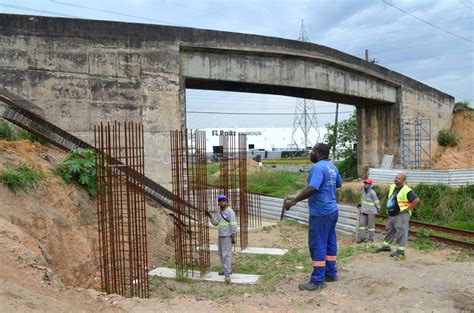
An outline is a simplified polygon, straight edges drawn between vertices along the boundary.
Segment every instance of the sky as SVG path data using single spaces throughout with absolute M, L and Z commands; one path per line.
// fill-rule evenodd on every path
M 474 104 L 474 4 L 473 0 L 263 0 L 220 0 L 214 1 L 162 0 L 80 0 L 0 0 L 0 12 L 7 13 L 54 16 L 179 26 L 262 35 L 296 40 L 300 37 L 302 21 L 308 41 L 336 49 L 360 58 L 365 58 L 365 49 L 369 50 L 369 59 L 380 65 L 413 78 L 453 96 L 456 101 L 468 101 Z M 302 100 L 289 97 L 267 95 L 195 90 L 186 90 L 187 128 L 232 127 L 293 127 L 296 104 Z M 335 104 L 317 101 L 307 101 L 307 105 L 315 110 L 319 127 L 335 121 Z M 347 119 L 354 110 L 352 106 L 341 104 L 339 119 Z

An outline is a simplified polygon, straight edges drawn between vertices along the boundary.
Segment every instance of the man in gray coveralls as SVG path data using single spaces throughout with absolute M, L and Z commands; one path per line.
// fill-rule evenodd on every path
M 232 271 L 231 269 L 232 257 L 232 245 L 235 244 L 235 236 L 237 224 L 235 213 L 228 205 L 228 198 L 224 195 L 219 195 L 218 200 L 218 204 L 220 209 L 213 217 L 207 210 L 206 215 L 209 217 L 212 224 L 218 227 L 218 250 L 221 263 L 223 267 L 223 271 L 218 273 L 220 275 L 225 275 L 225 282 L 230 284 Z

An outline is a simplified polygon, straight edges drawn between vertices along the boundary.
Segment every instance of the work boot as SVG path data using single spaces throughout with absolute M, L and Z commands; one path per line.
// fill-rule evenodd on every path
M 391 258 L 392 257 L 405 256 L 405 255 L 404 251 L 400 250 L 396 250 L 390 253 Z
M 299 290 L 310 291 L 320 290 L 326 287 L 324 283 L 322 284 L 304 283 L 302 283 L 298 285 Z
M 377 253 L 387 251 L 385 252 L 390 252 L 391 250 L 390 246 L 386 246 L 384 245 L 382 246 L 378 248 L 377 248 L 375 252 Z
M 225 274 L 225 272 L 223 271 L 221 271 L 219 272 L 218 273 L 219 276 L 224 276 Z M 229 273 L 232 274 L 232 272 Z
M 366 238 L 362 237 L 358 239 L 356 243 L 359 244 L 360 244 L 366 241 Z
M 230 276 L 226 276 L 225 278 L 225 282 L 226 284 L 230 284 L 231 282 L 231 277 Z
M 334 282 L 338 280 L 337 277 L 338 276 L 331 277 L 326 275 L 325 277 L 325 281 L 328 282 Z

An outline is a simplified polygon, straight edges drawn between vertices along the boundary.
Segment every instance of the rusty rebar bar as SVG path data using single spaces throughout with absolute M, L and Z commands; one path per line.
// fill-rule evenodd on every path
M 94 138 L 96 153 L 96 172 L 99 242 L 101 277 L 102 289 L 108 293 L 117 293 L 123 296 L 131 297 L 136 296 L 144 298 L 149 297 L 148 284 L 148 266 L 144 177 L 144 133 L 142 125 L 126 122 L 122 124 L 116 121 L 112 124 L 101 124 L 94 127 Z
M 173 191 L 178 199 L 184 199 L 188 206 L 182 201 L 175 201 L 175 220 L 174 224 L 175 240 L 175 260 L 177 277 L 183 277 L 190 274 L 194 276 L 194 270 L 199 269 L 202 274 L 208 270 L 210 265 L 209 238 L 209 230 L 207 217 L 205 213 L 208 209 L 207 198 L 207 162 L 205 150 L 205 132 L 199 131 L 176 130 L 170 132 L 172 177 Z

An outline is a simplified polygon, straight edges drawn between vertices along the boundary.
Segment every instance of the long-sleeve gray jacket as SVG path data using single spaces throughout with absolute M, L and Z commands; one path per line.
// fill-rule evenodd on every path
M 367 193 L 364 188 L 361 193 L 361 213 L 368 214 L 376 214 L 380 208 L 380 204 L 376 194 L 374 190 L 370 189 L 369 193 L 368 191 Z
M 231 207 L 226 207 L 223 211 L 219 208 L 211 218 L 210 220 L 213 225 L 218 227 L 218 237 L 228 237 L 236 234 L 237 224 L 235 213 Z

